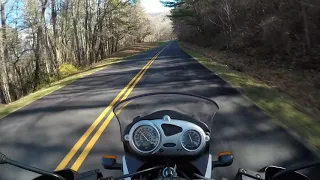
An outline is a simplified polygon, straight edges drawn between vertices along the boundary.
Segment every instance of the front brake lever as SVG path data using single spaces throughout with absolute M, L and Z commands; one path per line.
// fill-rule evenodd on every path
M 59 180 L 66 180 L 65 178 L 61 177 L 61 176 L 54 173 L 37 168 L 24 164 L 21 163 L 13 160 L 5 156 L 4 154 L 0 153 L 0 164 L 9 164 L 26 170 L 39 174 L 46 176 L 52 177 Z

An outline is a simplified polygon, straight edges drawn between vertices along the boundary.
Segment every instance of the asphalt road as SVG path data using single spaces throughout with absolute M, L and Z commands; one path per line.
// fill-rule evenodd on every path
M 233 165 L 229 167 L 216 169 L 217 176 L 232 177 L 240 167 L 257 170 L 267 165 L 287 166 L 317 159 L 315 155 L 252 103 L 216 75 L 208 70 L 180 49 L 175 41 L 164 49 L 142 77 L 129 96 L 145 93 L 162 91 L 185 92 L 205 96 L 214 100 L 219 104 L 220 109 L 216 117 L 214 135 L 212 139 L 211 151 L 213 155 L 224 150 L 231 150 L 235 157 Z M 0 151 L 13 159 L 48 170 L 54 170 L 74 145 L 95 120 L 126 85 L 164 46 L 162 46 L 130 58 L 119 63 L 111 65 L 100 71 L 79 80 L 33 103 L 0 120 Z M 116 154 L 120 160 L 123 152 L 118 125 L 114 116 L 81 165 L 79 171 L 83 171 L 97 168 L 101 169 L 100 159 L 103 154 Z M 0 180 L 29 179 L 37 175 L 6 165 L 1 165 Z M 70 168 L 74 163 L 90 140 L 98 130 L 102 123 L 102 121 L 81 147 L 66 166 Z M 320 168 L 313 168 L 306 172 L 311 179 L 320 179 Z M 119 175 L 119 172 L 101 170 L 106 175 Z

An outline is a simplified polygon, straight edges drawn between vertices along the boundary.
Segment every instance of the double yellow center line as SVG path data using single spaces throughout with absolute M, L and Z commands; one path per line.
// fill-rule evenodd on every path
M 81 147 L 91 134 L 97 127 L 105 116 L 109 113 L 109 114 L 105 120 L 104 120 L 99 128 L 85 147 L 82 151 L 80 155 L 76 160 L 72 166 L 71 169 L 75 170 L 76 171 L 78 170 L 90 151 L 101 135 L 111 120 L 113 118 L 114 114 L 111 110 L 114 104 L 121 98 L 121 101 L 127 98 L 133 89 L 151 65 L 164 49 L 170 45 L 169 43 L 166 47 L 165 47 L 154 56 L 134 77 L 122 90 L 104 110 L 81 137 L 72 148 L 56 168 L 55 170 L 60 170 L 65 168 L 76 153 Z M 125 95 L 122 97 L 123 93 Z

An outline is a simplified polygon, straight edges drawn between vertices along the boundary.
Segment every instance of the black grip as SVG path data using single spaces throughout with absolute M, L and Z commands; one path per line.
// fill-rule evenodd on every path
M 0 152 L 0 164 L 6 164 L 7 162 L 7 157 L 3 154 Z

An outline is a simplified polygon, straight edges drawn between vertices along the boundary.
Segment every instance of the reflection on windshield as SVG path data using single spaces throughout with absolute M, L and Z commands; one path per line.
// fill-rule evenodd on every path
M 194 119 L 205 123 L 210 130 L 211 128 L 212 121 L 215 114 L 219 108 L 217 104 L 213 101 L 204 97 L 198 96 L 182 93 L 149 93 L 151 94 L 146 94 L 129 98 L 121 102 L 117 103 L 114 107 L 113 112 L 115 113 L 120 126 L 122 137 L 126 127 L 131 123 L 139 120 L 149 118 L 149 120 L 156 119 L 161 119 L 165 115 L 173 116 L 172 119 L 187 120 L 189 118 Z M 167 113 L 170 112 L 170 115 Z

